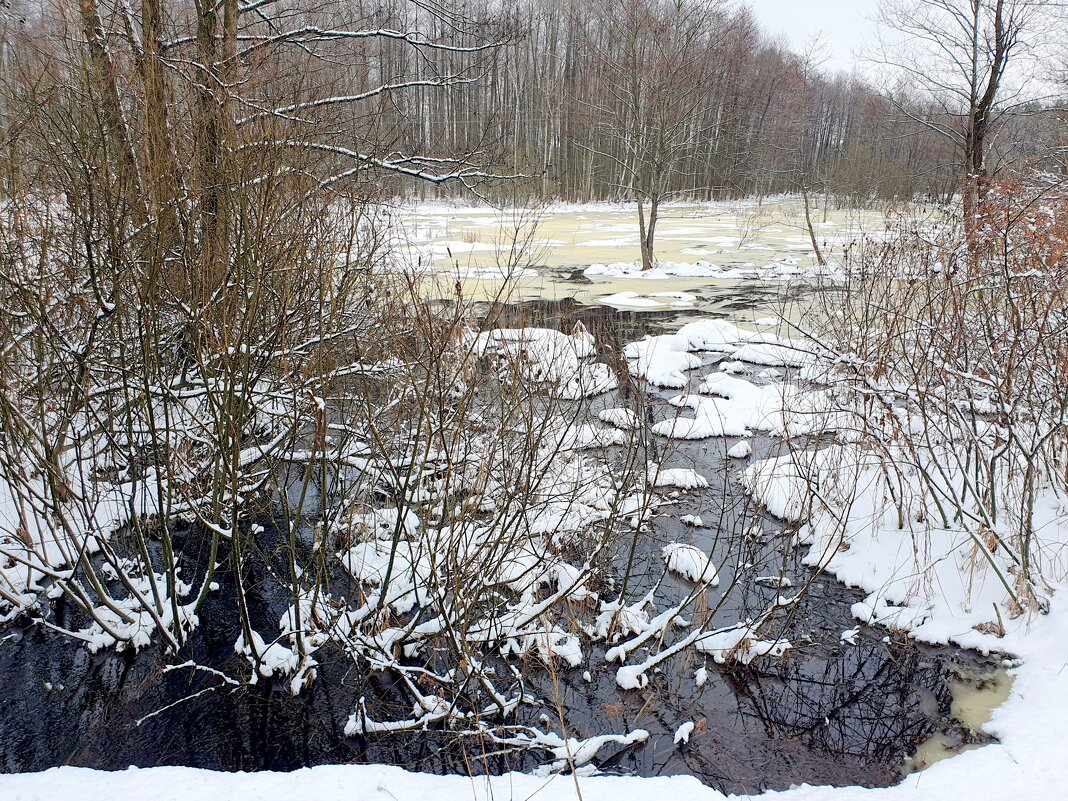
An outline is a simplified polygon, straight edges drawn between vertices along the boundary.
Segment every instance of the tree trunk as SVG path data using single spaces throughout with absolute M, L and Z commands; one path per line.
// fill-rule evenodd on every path
M 112 61 L 106 46 L 104 30 L 96 0 L 79 0 L 79 10 L 88 49 L 91 73 L 90 78 L 100 95 L 100 102 L 108 143 L 119 169 L 119 175 L 132 182 L 131 207 L 135 227 L 143 224 L 146 215 L 139 172 L 115 78 L 119 71 Z
M 146 160 L 145 171 L 151 212 L 157 220 L 157 252 L 163 257 L 175 247 L 179 239 L 178 212 L 178 168 L 176 155 L 171 138 L 167 107 L 167 93 L 161 56 L 162 48 L 162 20 L 158 0 L 142 0 L 141 9 L 143 50 L 139 64 L 140 71 L 144 84 L 145 106 L 145 138 Z
M 818 265 L 824 267 L 827 263 L 819 247 L 811 218 L 809 195 L 807 188 L 803 188 L 802 193 L 804 204 L 805 221 L 810 240 Z

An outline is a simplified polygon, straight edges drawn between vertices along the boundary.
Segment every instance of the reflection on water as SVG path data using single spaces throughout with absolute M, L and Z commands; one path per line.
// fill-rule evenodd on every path
M 950 720 L 953 709 L 978 728 L 983 713 L 961 688 L 989 674 L 989 665 L 978 657 L 889 638 L 885 629 L 865 629 L 853 644 L 842 643 L 841 633 L 855 625 L 848 609 L 861 595 L 801 565 L 802 553 L 774 520 L 758 515 L 737 488 L 737 462 L 726 458 L 723 440 L 659 443 L 655 458 L 676 465 L 695 465 L 711 486 L 673 498 L 649 531 L 634 534 L 638 566 L 628 596 L 637 597 L 655 586 L 658 611 L 676 603 L 690 590 L 685 581 L 664 573 L 659 551 L 667 542 L 688 541 L 713 552 L 723 582 L 704 599 L 715 627 L 758 614 L 781 591 L 754 581 L 758 576 L 780 576 L 808 590 L 794 612 L 774 623 L 774 631 L 795 645 L 782 660 L 758 661 L 748 668 L 722 666 L 692 650 L 666 662 L 642 691 L 621 691 L 615 683 L 615 665 L 605 665 L 603 644 L 592 645 L 586 665 L 574 671 L 529 670 L 531 689 L 549 703 L 522 712 L 521 723 L 560 730 L 561 710 L 570 736 L 582 737 L 645 728 L 651 737 L 641 746 L 603 751 L 598 763 L 603 771 L 654 775 L 686 773 L 725 791 L 754 791 L 800 783 L 883 785 L 896 781 L 908 753 L 937 735 L 956 747 L 973 739 Z M 316 654 L 321 664 L 319 679 L 297 698 L 269 683 L 235 687 L 192 665 L 166 671 L 156 653 L 93 655 L 36 629 L 0 646 L 0 683 L 15 689 L 0 710 L 0 770 L 25 771 L 69 764 L 115 769 L 131 765 L 176 764 L 227 770 L 286 770 L 322 763 L 382 762 L 425 771 L 471 773 L 534 768 L 545 755 L 505 751 L 490 743 L 457 739 L 434 732 L 345 738 L 342 730 L 359 697 L 368 697 L 376 719 L 405 712 L 411 702 L 376 673 L 359 672 L 343 654 L 324 648 Z M 248 667 L 232 653 L 237 633 L 224 587 L 204 611 L 199 639 L 180 658 L 242 676 Z M 248 599 L 255 621 L 278 620 L 281 601 L 259 583 Z M 586 318 L 592 325 L 608 312 L 574 307 L 542 310 Z M 620 574 L 633 541 L 625 534 L 609 557 Z M 673 733 L 686 721 L 696 724 L 688 745 L 675 746 Z M 709 528 L 683 526 L 680 516 L 700 514 Z M 758 455 L 776 447 L 775 441 L 757 436 L 753 442 Z M 707 670 L 707 682 L 699 688 L 693 677 L 698 667 Z M 653 397 L 654 415 L 664 414 L 662 398 Z M 617 402 L 611 394 L 596 401 L 607 406 Z
M 903 759 L 919 742 L 942 742 L 958 751 L 961 741 L 946 734 L 956 662 L 970 657 L 902 642 L 884 642 L 880 630 L 861 635 L 856 645 L 834 644 L 854 595 L 834 582 L 820 580 L 785 633 L 797 646 L 786 660 L 729 670 L 691 654 L 677 659 L 640 692 L 621 692 L 614 683 L 614 668 L 598 667 L 588 682 L 573 671 L 550 682 L 544 673 L 534 685 L 555 702 L 543 711 L 555 719 L 555 703 L 566 709 L 571 735 L 582 736 L 641 727 L 652 733 L 641 748 L 602 752 L 602 770 L 653 775 L 689 773 L 722 790 L 753 791 L 801 782 L 876 785 L 895 782 Z M 154 654 L 94 656 L 37 631 L 0 649 L 0 679 L 10 693 L 0 714 L 0 768 L 7 772 L 37 770 L 64 763 L 110 769 L 169 764 L 228 770 L 288 770 L 321 763 L 386 762 L 424 771 L 474 773 L 529 768 L 537 763 L 532 755 L 500 753 L 483 757 L 493 746 L 474 742 L 458 744 L 433 733 L 397 737 L 345 738 L 341 731 L 358 695 L 369 689 L 344 658 L 324 652 L 321 678 L 296 698 L 269 684 L 231 688 L 207 674 L 186 667 L 163 673 Z M 206 661 L 230 648 L 229 634 L 204 644 L 198 656 Z M 687 720 L 698 724 L 687 746 L 675 747 L 672 733 Z M 692 675 L 703 664 L 709 680 L 698 689 Z M 528 713 L 528 723 L 544 726 L 537 713 Z M 919 757 L 929 759 L 931 745 Z

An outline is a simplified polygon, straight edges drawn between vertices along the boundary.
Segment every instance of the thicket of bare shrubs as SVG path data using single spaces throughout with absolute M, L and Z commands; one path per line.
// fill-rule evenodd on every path
M 931 509 L 933 520 L 909 520 L 909 499 L 896 497 L 902 527 L 919 523 L 944 528 L 962 527 L 974 533 L 977 560 L 993 566 L 1006 556 L 1009 567 L 998 575 L 1019 609 L 1045 605 L 1048 588 L 1041 577 L 1060 556 L 1044 550 L 1042 524 L 1049 521 L 1049 510 L 1036 509 L 1036 501 L 1044 492 L 1063 498 L 1068 490 L 1068 250 L 1068 198 L 1060 181 L 1045 175 L 1030 175 L 1011 180 L 984 181 L 976 218 L 966 220 L 952 207 L 922 217 L 906 216 L 889 223 L 884 233 L 857 243 L 848 255 L 846 282 L 821 293 L 812 327 L 820 343 L 836 356 L 836 372 L 845 378 L 861 400 L 856 434 L 863 446 L 888 455 L 887 463 L 921 477 L 923 499 L 910 514 L 924 516 Z M 903 489 L 908 482 L 896 479 L 889 484 Z

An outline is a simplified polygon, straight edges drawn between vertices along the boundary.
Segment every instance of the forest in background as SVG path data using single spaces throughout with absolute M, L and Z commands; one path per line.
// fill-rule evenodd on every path
M 747 5 L 716 0 L 618 3 L 611 0 L 473 0 L 456 9 L 399 0 L 371 3 L 357 1 L 312 8 L 251 2 L 238 4 L 242 25 L 259 24 L 263 31 L 248 33 L 248 67 L 270 85 L 269 97 L 236 98 L 247 110 L 239 124 L 272 120 L 309 123 L 331 140 L 356 138 L 362 151 L 387 154 L 424 173 L 439 175 L 443 162 L 492 166 L 491 173 L 524 178 L 482 187 L 485 192 L 578 202 L 623 199 L 636 193 L 704 199 L 806 192 L 825 193 L 853 203 L 952 195 L 961 174 L 960 149 L 945 132 L 965 125 L 961 112 L 935 100 L 921 77 L 898 70 L 894 80 L 877 87 L 860 75 L 824 71 L 819 41 L 798 54 L 762 28 Z M 54 98 L 65 68 L 75 86 L 82 53 L 70 50 L 71 39 L 84 39 L 85 19 L 70 15 L 70 7 L 11 0 L 0 9 L 0 116 L 8 122 L 2 159 L 9 186 L 25 161 L 15 146 L 21 121 Z M 1055 95 L 1031 94 L 1000 110 L 999 131 L 986 145 L 991 172 L 1005 166 L 1063 172 L 1066 130 Z M 98 16 L 99 41 L 114 72 L 151 63 L 140 40 L 141 14 L 126 4 L 82 4 Z M 158 93 L 188 66 L 193 37 L 168 41 L 161 33 L 197 16 L 192 5 L 163 3 L 152 26 L 160 32 Z M 357 29 L 412 32 L 430 46 L 415 46 L 405 36 L 326 36 L 315 39 L 323 57 L 312 60 L 256 58 L 290 39 L 296 51 L 312 30 L 337 34 Z M 427 197 L 465 191 L 457 180 L 423 181 L 424 174 L 398 178 L 394 170 L 386 193 Z

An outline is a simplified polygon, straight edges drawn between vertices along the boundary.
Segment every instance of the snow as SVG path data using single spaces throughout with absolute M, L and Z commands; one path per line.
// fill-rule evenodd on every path
M 657 292 L 644 294 L 633 291 L 624 291 L 608 295 L 597 298 L 599 303 L 622 309 L 653 309 L 676 308 L 692 308 L 697 300 L 697 296 L 683 292 Z
M 987 571 L 973 570 L 969 578 L 976 596 L 966 604 L 959 557 L 975 545 L 960 532 L 930 530 L 917 553 L 911 536 L 889 525 L 874 502 L 857 507 L 848 550 L 820 514 L 801 533 L 801 540 L 812 543 L 809 559 L 869 594 L 856 610 L 862 618 L 889 618 L 916 637 L 935 642 L 956 641 L 976 647 L 1007 652 L 1019 658 L 1009 697 L 983 729 L 999 741 L 941 761 L 889 788 L 840 788 L 805 786 L 762 795 L 770 801 L 944 801 L 949 798 L 1025 798 L 1029 801 L 1060 801 L 1068 796 L 1068 770 L 1062 752 L 1068 737 L 1068 673 L 1063 644 L 1068 641 L 1068 587 L 1058 582 L 1047 615 L 1004 616 L 1007 631 L 1003 638 L 976 630 L 975 624 L 991 620 L 989 600 L 1000 590 Z M 439 801 L 522 797 L 554 801 L 613 801 L 621 797 L 658 801 L 687 797 L 699 801 L 722 801 L 726 797 L 689 776 L 643 779 L 628 777 L 550 777 L 521 774 L 478 778 L 426 775 L 378 765 L 321 766 L 288 773 L 226 773 L 168 767 L 107 772 L 65 767 L 39 773 L 0 775 L 0 797 L 17 801 L 119 801 L 149 797 L 163 801 L 246 801 L 286 801 L 295 797 L 435 798 Z M 809 454 L 758 462 L 745 475 L 749 488 L 781 518 L 802 520 L 803 505 L 793 503 L 805 470 L 819 469 L 830 479 L 838 469 L 853 485 L 875 486 L 874 465 L 843 445 Z M 683 642 L 716 660 L 775 658 L 788 644 L 758 636 L 751 625 L 686 638 Z M 540 734 L 553 754 L 555 770 L 593 758 L 599 746 L 641 742 L 641 730 L 587 741 Z M 602 617 L 616 618 L 622 634 L 657 635 L 643 604 L 625 608 L 609 603 L 601 605 Z M 1063 504 L 1041 497 L 1046 542 L 1066 542 Z M 646 686 L 652 660 L 619 668 L 617 682 L 626 689 Z M 564 648 L 556 657 L 566 659 L 567 635 L 550 627 L 532 637 L 532 650 Z M 929 583 L 916 582 L 918 557 L 937 571 Z M 442 712 L 430 698 L 420 716 L 430 721 Z M 702 667 L 694 671 L 695 686 L 707 683 L 708 671 Z M 842 633 L 843 643 L 855 640 L 860 626 Z M 288 658 L 280 649 L 271 664 Z M 826 485 L 833 499 L 834 480 Z
M 584 275 L 591 277 L 640 279 L 657 281 L 675 277 L 700 278 L 715 278 L 728 280 L 751 279 L 757 278 L 766 280 L 826 277 L 840 277 L 844 274 L 838 266 L 830 264 L 823 268 L 813 262 L 806 266 L 799 266 L 794 258 L 781 258 L 762 265 L 750 263 L 740 267 L 723 267 L 701 259 L 694 262 L 659 261 L 646 271 L 641 261 L 592 264 L 584 270 Z M 592 247 L 624 247 L 634 243 L 628 239 L 591 241 L 581 245 Z M 797 249 L 808 251 L 807 245 Z M 700 255 L 691 250 L 690 255 Z M 667 241 L 671 237 L 662 237 Z
M 700 357 L 690 352 L 691 344 L 687 337 L 680 335 L 664 335 L 662 336 L 648 337 L 639 342 L 627 344 L 624 349 L 624 355 L 628 360 L 630 373 L 657 386 L 673 388 L 685 387 L 687 383 L 685 372 L 701 367 L 703 363 Z
M 719 577 L 715 566 L 710 556 L 695 546 L 682 543 L 670 543 L 662 548 L 662 555 L 667 565 L 668 569 L 694 582 L 707 582 L 709 586 L 714 587 L 719 586 Z
M 402 510 L 394 508 L 378 508 L 365 513 L 354 513 L 350 518 L 350 528 L 360 532 L 364 532 L 378 538 L 391 539 L 396 531 L 407 538 L 413 537 L 417 534 L 420 524 L 419 519 L 412 510 L 406 508 Z
M 748 373 L 745 363 L 774 367 L 809 367 L 815 362 L 815 355 L 810 347 L 799 341 L 780 338 L 772 334 L 747 331 L 726 320 L 710 319 L 691 322 L 682 326 L 677 333 L 645 337 L 641 340 L 627 344 L 623 352 L 628 361 L 631 374 L 659 387 L 682 388 L 689 382 L 685 373 L 702 366 L 703 360 L 695 354 L 702 352 L 722 353 L 730 358 L 721 364 L 721 375 Z
M 478 334 L 473 343 L 474 354 L 478 357 L 494 356 L 506 366 L 514 369 L 520 379 L 547 386 L 552 396 L 567 400 L 576 400 L 608 392 L 619 384 L 616 377 L 607 364 L 589 361 L 596 353 L 593 337 L 581 324 L 577 324 L 571 336 L 554 329 L 531 328 L 513 329 L 495 329 Z
M 1013 796 L 1041 801 L 1068 798 L 1068 771 L 1061 752 L 1068 741 L 1068 678 L 1063 645 L 1068 641 L 1068 605 L 1063 580 L 1054 582 L 1050 613 L 1011 616 L 1004 589 L 990 568 L 975 560 L 980 545 L 967 531 L 926 526 L 904 529 L 893 513 L 880 463 L 870 453 L 845 441 L 754 463 L 743 474 L 743 485 L 771 514 L 801 525 L 796 541 L 811 546 L 804 560 L 866 593 L 851 610 L 859 625 L 840 634 L 842 643 L 854 643 L 865 626 L 879 623 L 924 641 L 1008 652 L 1020 658 L 1010 696 L 985 728 L 1000 742 L 952 757 L 887 789 L 802 787 L 766 796 L 787 801 L 912 801 Z M 576 503 L 550 500 L 569 475 L 582 484 L 590 483 L 580 454 L 566 453 L 552 474 L 545 500 L 527 510 L 530 536 L 497 558 L 488 578 L 522 595 L 503 618 L 472 627 L 472 636 L 504 641 L 502 652 L 578 667 L 585 660 L 579 633 L 616 644 L 605 660 L 623 662 L 639 649 L 653 652 L 644 662 L 620 665 L 615 682 L 624 690 L 644 688 L 665 656 L 691 647 L 717 664 L 779 658 L 792 647 L 757 620 L 710 632 L 696 630 L 658 654 L 654 650 L 678 619 L 679 608 L 656 609 L 651 595 L 637 602 L 601 601 L 585 584 L 590 565 L 562 562 L 550 548 L 592 521 L 608 519 L 613 502 L 621 510 L 641 508 L 640 496 L 622 499 L 600 485 Z M 64 767 L 37 774 L 0 776 L 0 798 L 86 801 L 148 797 L 189 801 L 211 798 L 270 800 L 297 797 L 432 797 L 444 801 L 473 798 L 614 799 L 623 797 L 717 801 L 724 796 L 688 777 L 653 779 L 584 776 L 566 779 L 516 774 L 500 777 L 423 776 L 387 766 L 322 766 L 289 774 L 224 774 L 179 767 L 104 773 Z M 657 422 L 655 432 L 668 436 L 748 436 L 753 429 L 786 435 L 837 430 L 830 392 L 780 382 L 761 385 L 730 374 L 735 366 L 724 364 L 700 383 L 699 392 L 675 397 L 672 403 L 695 414 Z M 408 509 L 382 508 L 352 514 L 348 526 L 362 539 L 338 555 L 356 579 L 378 591 L 396 613 L 413 609 L 432 580 L 434 553 L 464 553 L 466 537 L 477 541 L 477 532 L 430 530 Z M 753 364 L 808 367 L 813 355 L 792 342 L 744 331 L 724 321 L 712 320 L 684 325 L 678 334 L 647 339 L 627 347 L 632 372 L 660 386 L 686 386 L 703 350 Z M 570 335 L 546 329 L 502 329 L 477 336 L 478 354 L 513 361 L 524 377 L 563 397 L 580 397 L 610 382 L 607 366 L 594 362 L 593 338 L 581 329 Z M 533 730 L 524 737 L 553 754 L 549 772 L 589 766 L 602 747 L 643 743 L 649 734 L 640 730 L 582 739 Z M 287 615 L 283 615 L 282 636 L 272 641 L 254 631 L 234 644 L 259 677 L 302 677 L 315 663 L 287 645 Z M 547 448 L 575 451 L 621 443 L 640 420 L 634 410 L 615 408 L 597 414 L 609 428 L 578 422 L 548 430 Z M 1062 561 L 1068 551 L 1068 508 L 1063 499 L 1040 493 L 1036 500 L 1040 537 Z M 711 557 L 696 546 L 675 542 L 661 550 L 668 570 L 694 581 L 719 582 Z M 412 721 L 374 722 L 354 712 L 350 731 L 389 731 L 443 721 L 451 712 L 447 700 L 427 695 L 411 709 Z M 597 617 L 581 630 L 549 618 L 536 600 L 545 591 L 600 605 Z M 697 471 L 652 465 L 648 475 L 652 487 L 692 489 L 709 486 Z M 386 627 L 370 636 L 368 645 L 390 655 L 404 631 Z M 147 638 L 156 624 L 131 600 L 127 608 Z M 11 570 L 12 578 L 32 577 L 14 590 L 33 595 L 39 570 Z M 752 455 L 750 440 L 741 440 L 726 452 L 736 459 Z M 689 720 L 676 729 L 675 744 L 686 743 L 696 726 Z M 754 581 L 778 589 L 790 587 L 789 579 L 767 575 Z M 104 631 L 88 631 L 91 647 L 110 646 Z M 821 490 L 821 501 L 813 506 L 808 491 L 814 477 Z M 700 666 L 693 675 L 698 689 L 708 681 L 708 670 Z M 990 633 L 993 622 L 1005 623 L 1004 637 Z M 700 517 L 686 514 L 681 522 L 700 527 Z M 432 619 L 415 634 L 433 636 Z M 163 621 L 164 625 L 195 625 L 195 621 Z M 131 634 L 133 648 L 148 641 Z
M 750 342 L 735 350 L 732 354 L 732 359 L 757 365 L 776 367 L 782 366 L 791 367 L 804 367 L 810 365 L 813 361 L 812 354 L 808 348 L 799 343 L 792 343 L 788 341 L 772 342 Z
M 631 634 L 640 634 L 646 631 L 650 625 L 650 620 L 645 608 L 649 599 L 645 598 L 633 605 L 624 605 L 619 602 L 601 602 L 600 613 L 595 620 L 590 630 L 591 636 L 598 639 L 607 639 L 611 630 L 616 631 L 616 639 Z
M 706 634 L 695 642 L 696 649 L 711 656 L 718 663 L 723 664 L 734 660 L 746 666 L 759 657 L 767 656 L 779 657 L 792 647 L 786 639 L 768 640 L 757 637 L 751 625 L 740 625 L 732 629 Z
M 634 410 L 627 408 L 609 408 L 599 411 L 598 416 L 599 420 L 622 430 L 632 430 L 640 426 L 640 419 Z
M 728 457 L 740 459 L 749 457 L 753 451 L 751 443 L 747 440 L 741 440 L 729 449 L 728 448 L 727 455 Z
M 686 339 L 689 343 L 691 349 L 696 351 L 731 352 L 740 344 L 746 342 L 756 334 L 741 328 L 730 321 L 719 319 L 703 319 L 683 324 L 676 335 Z
M 693 417 L 676 416 L 654 424 L 651 431 L 668 438 L 693 439 L 728 436 L 748 437 L 752 429 L 763 430 L 782 436 L 792 436 L 834 430 L 837 420 L 831 409 L 830 398 L 825 390 L 807 390 L 790 383 L 781 383 L 759 386 L 747 381 L 718 371 L 706 377 L 699 387 L 700 393 L 716 395 L 707 398 L 696 394 L 684 394 L 668 399 L 672 406 L 693 411 Z
M 675 745 L 688 743 L 691 735 L 694 730 L 695 726 L 694 722 L 688 721 L 680 725 L 675 732 L 673 740 Z
M 694 470 L 686 468 L 664 468 L 650 462 L 648 469 L 651 485 L 656 488 L 666 488 L 673 487 L 685 490 L 709 487 L 709 481 Z

